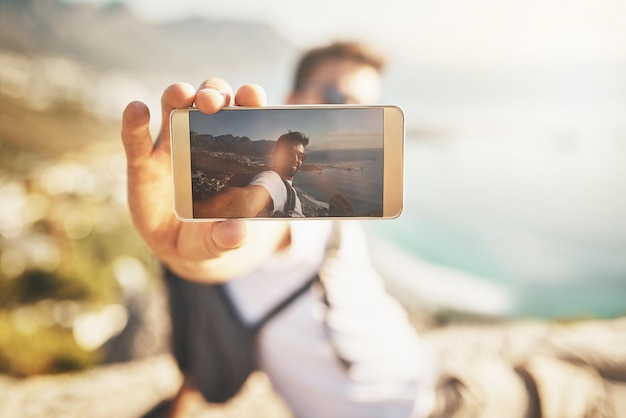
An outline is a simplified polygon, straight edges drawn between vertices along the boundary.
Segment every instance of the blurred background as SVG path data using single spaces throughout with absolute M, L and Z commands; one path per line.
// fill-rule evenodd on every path
M 160 94 L 166 85 L 182 80 L 196 85 L 211 75 L 227 78 L 234 87 L 249 81 L 265 86 L 270 104 L 281 104 L 289 90 L 294 62 L 305 49 L 335 40 L 363 40 L 387 55 L 383 102 L 402 106 L 406 114 L 406 207 L 398 220 L 365 222 L 375 258 L 390 287 L 410 309 L 427 309 L 469 317 L 574 319 L 615 317 L 626 313 L 626 2 L 622 0 L 438 1 L 389 0 L 365 5 L 357 0 L 307 2 L 270 1 L 0 0 L 0 374 L 23 376 L 85 369 L 97 364 L 145 357 L 166 350 L 167 326 L 157 267 L 133 230 L 126 211 L 125 158 L 119 137 L 121 111 L 130 100 L 146 101 L 158 119 Z

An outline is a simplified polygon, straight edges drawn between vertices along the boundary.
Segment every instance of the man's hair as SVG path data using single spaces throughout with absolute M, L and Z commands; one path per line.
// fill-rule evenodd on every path
M 383 56 L 363 44 L 356 42 L 336 42 L 327 46 L 311 49 L 302 56 L 297 67 L 294 80 L 293 91 L 297 92 L 301 91 L 306 82 L 321 63 L 334 59 L 340 59 L 351 60 L 361 64 L 370 66 L 380 73 L 384 70 L 385 60 Z
M 279 137 L 276 143 L 276 146 L 283 143 L 288 142 L 293 142 L 301 144 L 305 147 L 309 144 L 309 139 L 306 135 L 301 132 L 294 131 L 290 131 L 284 134 Z

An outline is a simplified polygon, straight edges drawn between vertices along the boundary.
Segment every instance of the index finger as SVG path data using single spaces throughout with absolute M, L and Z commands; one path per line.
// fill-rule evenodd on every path
M 195 90 L 190 84 L 184 83 L 177 83 L 169 86 L 165 89 L 161 98 L 161 129 L 154 147 L 166 148 L 164 149 L 169 152 L 170 142 L 170 115 L 173 110 L 177 108 L 187 108 L 193 105 L 195 98 Z
M 211 114 L 216 112 L 227 106 L 231 106 L 233 102 L 233 91 L 230 85 L 224 80 L 220 78 L 212 78 L 203 82 L 196 92 L 195 104 L 198 109 L 205 113 Z
M 233 93 L 230 85 L 224 80 L 220 78 L 211 78 L 202 83 L 196 91 L 191 85 L 184 83 L 179 83 L 172 85 L 165 90 L 161 99 L 162 117 L 161 131 L 157 141 L 156 146 L 162 147 L 167 152 L 169 152 L 170 142 L 170 114 L 174 109 L 191 107 L 195 104 L 200 110 L 206 113 L 215 113 L 225 106 L 231 105 Z

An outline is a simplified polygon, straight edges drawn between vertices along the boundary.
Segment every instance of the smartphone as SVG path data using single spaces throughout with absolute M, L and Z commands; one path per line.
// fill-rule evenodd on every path
M 403 110 L 397 106 L 298 105 L 270 107 L 230 107 L 209 115 L 194 108 L 174 110 L 171 115 L 171 143 L 176 217 L 184 221 L 200 221 L 235 218 L 252 219 L 371 219 L 394 218 L 400 215 L 403 207 L 403 166 L 405 122 Z

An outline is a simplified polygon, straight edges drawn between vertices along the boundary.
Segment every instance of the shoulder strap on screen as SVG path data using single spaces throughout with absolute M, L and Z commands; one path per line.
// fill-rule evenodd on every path
M 296 193 L 292 186 L 288 182 L 288 181 L 281 177 L 281 179 L 286 187 L 287 193 L 287 200 L 285 206 L 285 215 L 289 217 L 293 217 L 293 212 L 295 208 L 296 202 Z

